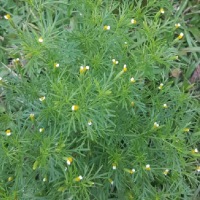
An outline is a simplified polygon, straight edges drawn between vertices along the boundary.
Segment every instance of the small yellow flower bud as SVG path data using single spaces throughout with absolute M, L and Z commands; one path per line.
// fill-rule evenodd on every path
M 79 181 L 83 179 L 83 177 L 81 175 L 77 177 L 76 180 L 77 181 Z
M 110 26 L 104 26 L 104 30 L 110 30 Z
M 150 165 L 148 164 L 147 163 L 146 168 L 149 172 L 150 168 Z
M 179 23 L 174 25 L 176 26 L 174 27 L 178 28 L 182 25 Z
M 30 118 L 33 119 L 34 118 L 34 114 L 30 114 Z
M 12 179 L 12 177 L 10 177 L 9 176 L 8 181 L 11 181 Z
M 163 85 L 162 83 L 161 83 L 158 88 L 158 89 L 162 89 Z
M 43 38 L 41 37 L 40 36 L 38 40 L 41 44 L 43 42 Z
M 40 101 L 44 101 L 45 99 L 45 97 L 43 97 L 39 98 Z
M 18 63 L 20 59 L 18 58 L 17 58 L 13 60 L 15 61 L 13 62 Z
M 164 13 L 164 9 L 162 8 L 161 7 L 160 11 L 163 15 Z
M 113 166 L 113 170 L 116 170 L 116 164 L 114 162 Z
M 130 170 L 130 172 L 132 175 L 135 171 L 135 169 L 131 169 L 133 170 Z
M 9 136 L 11 135 L 11 131 L 9 129 L 6 131 L 6 135 Z
M 44 130 L 44 128 L 40 128 L 39 131 L 39 132 L 43 132 Z
M 169 171 L 167 168 L 164 172 L 164 175 L 167 175 Z
M 80 72 L 81 74 L 84 70 L 84 67 L 82 65 L 80 68 Z
M 125 64 L 123 70 L 125 73 L 127 70 L 127 68 Z
M 73 160 L 71 157 L 67 159 L 67 164 L 70 165 Z
M 115 59 L 112 59 L 114 65 L 118 64 L 118 60 L 117 62 Z
M 131 22 L 132 24 L 136 24 L 137 22 L 135 19 L 131 19 Z
M 159 125 L 156 121 L 154 124 L 154 128 L 160 127 L 159 126 Z
M 112 179 L 109 179 L 109 181 L 111 184 L 112 186 L 113 184 L 114 183 Z
M 43 178 L 43 182 L 46 182 L 47 180 L 47 178 Z
M 185 34 L 181 33 L 180 34 L 178 37 L 178 39 L 182 39 L 184 35 Z
M 132 76 L 131 81 L 133 83 L 135 83 L 135 80 Z
M 88 122 L 89 127 L 90 126 L 92 125 L 92 121 L 90 119 Z
M 11 18 L 9 14 L 8 14 L 3 17 L 6 19 L 10 19 Z
M 54 63 L 55 68 L 56 67 L 59 67 L 59 63 Z
M 197 148 L 191 151 L 193 153 L 198 153 L 198 149 Z
M 72 108 L 73 111 L 75 111 L 79 109 L 78 105 L 73 105 Z

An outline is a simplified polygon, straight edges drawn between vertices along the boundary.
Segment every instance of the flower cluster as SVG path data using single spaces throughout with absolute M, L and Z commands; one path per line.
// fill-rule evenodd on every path
M 82 65 L 80 68 L 80 73 L 82 73 L 87 70 L 89 70 L 89 66 L 83 67 Z

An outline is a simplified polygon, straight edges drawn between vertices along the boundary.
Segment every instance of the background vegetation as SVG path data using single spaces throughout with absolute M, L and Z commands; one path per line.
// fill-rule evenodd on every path
M 9 0 L 0 0 L 0 44 L 0 77 L 2 77 L 0 88 L 0 156 L 1 160 L 0 181 L 0 197 L 7 200 L 16 199 L 21 200 L 28 199 L 33 200 L 54 199 L 97 199 L 101 200 L 116 199 L 155 200 L 173 199 L 196 200 L 200 199 L 199 175 L 198 170 L 200 153 L 191 151 L 199 148 L 200 125 L 199 84 L 198 80 L 199 72 L 200 32 L 199 1 L 179 0 L 118 1 L 110 0 L 25 0 L 18 1 Z M 80 70 L 81 66 L 89 66 L 89 70 Z M 8 13 L 11 18 L 7 20 L 3 17 Z M 183 39 L 178 39 L 180 33 L 184 33 Z M 174 25 L 178 23 L 182 24 L 177 29 Z M 73 105 L 77 105 L 78 110 L 73 110 Z M 45 101 L 39 101 L 40 97 L 45 97 Z M 119 64 L 114 64 L 112 59 L 117 60 Z M 136 23 L 132 24 L 130 19 L 135 19 Z M 105 26 L 110 26 L 110 30 L 105 30 Z M 39 37 L 43 37 L 43 42 L 39 42 Z M 54 63 L 59 63 L 59 67 L 55 67 Z M 131 82 L 132 76 L 136 82 Z M 154 127 L 156 121 L 159 127 Z M 169 173 L 164 174 L 167 168 Z M 163 8 L 164 14 L 159 10 Z M 127 71 L 123 69 L 126 64 Z M 150 169 L 146 168 L 149 163 Z M 161 82 L 163 86 L 159 89 Z

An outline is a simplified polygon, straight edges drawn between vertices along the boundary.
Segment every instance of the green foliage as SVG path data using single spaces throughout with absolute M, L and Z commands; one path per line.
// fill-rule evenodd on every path
M 189 34 L 198 33 L 198 28 L 188 29 L 184 21 L 180 21 L 188 1 L 184 1 L 178 11 L 174 13 L 174 7 L 178 6 L 177 1 L 163 1 L 150 0 L 146 2 L 141 0 L 134 1 L 88 0 L 25 0 L 18 1 L 10 0 L 4 1 L 0 0 L 2 6 L 1 10 L 2 16 L 8 14 L 12 17 L 7 20 L 3 18 L 0 22 L 1 28 L 0 33 L 4 39 L 0 50 L 2 55 L 0 90 L 1 95 L 0 110 L 0 150 L 1 166 L 0 197 L 7 200 L 16 199 L 20 200 L 67 199 L 79 200 L 92 199 L 105 200 L 124 199 L 147 200 L 182 199 L 187 200 L 198 197 L 199 174 L 196 169 L 200 165 L 198 152 L 192 154 L 192 150 L 199 148 L 200 124 L 199 116 L 200 108 L 198 100 L 191 92 L 194 84 L 189 85 L 186 80 L 192 72 L 188 68 L 188 64 L 198 57 L 199 48 Z M 181 69 L 184 73 L 184 77 L 174 78 L 169 73 L 174 69 Z M 190 60 L 183 52 L 192 52 Z M 19 59 L 8 64 L 8 58 Z M 177 38 L 181 32 L 185 33 L 182 39 Z M 181 23 L 181 27 L 175 29 L 175 23 Z M 137 23 L 131 23 L 131 19 L 135 19 Z M 110 30 L 105 30 L 105 26 L 110 26 Z M 39 37 L 43 37 L 43 42 L 39 42 Z M 114 64 L 112 59 L 116 60 L 119 64 Z M 46 97 L 42 102 L 40 97 Z M 150 170 L 145 166 L 150 164 Z M 164 174 L 167 168 L 169 173 Z M 132 174 L 131 169 L 136 169 Z M 161 7 L 165 12 L 161 13 Z M 89 69 L 84 68 L 89 65 Z

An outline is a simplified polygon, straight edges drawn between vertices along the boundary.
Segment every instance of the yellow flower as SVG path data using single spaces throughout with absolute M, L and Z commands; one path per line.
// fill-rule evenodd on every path
M 73 105 L 72 108 L 73 111 L 79 110 L 77 109 L 79 108 L 78 105 Z
M 119 64 L 117 63 L 119 62 L 114 59 L 112 59 L 114 65 L 117 64 Z
M 131 102 L 131 105 L 134 106 L 134 102 Z
M 109 179 L 109 181 L 111 184 L 112 186 L 113 184 L 115 182 L 111 179 Z
M 116 170 L 116 164 L 114 162 L 113 166 L 113 170 Z
M 174 27 L 178 28 L 182 25 L 179 23 L 178 23 L 174 25 L 176 26 Z
M 167 175 L 169 171 L 169 169 L 167 169 L 164 171 L 164 175 Z
M 163 15 L 164 13 L 164 9 L 162 8 L 161 7 L 160 11 Z
M 104 30 L 110 30 L 110 26 L 104 26 Z
M 199 173 L 200 171 L 200 166 L 197 166 L 196 169 Z
M 159 125 L 156 121 L 154 124 L 154 128 L 160 127 L 159 126 Z
M 38 40 L 41 44 L 43 42 L 43 38 L 41 37 L 40 36 Z
M 124 72 L 127 71 L 127 68 L 125 64 L 123 70 Z
M 196 147 L 195 149 L 190 152 L 194 153 L 198 153 L 198 149 Z
M 129 197 L 132 199 L 133 197 L 130 193 Z
M 33 119 L 34 118 L 34 114 L 30 114 L 30 118 Z
M 8 129 L 6 132 L 7 136 L 10 136 L 11 135 L 11 131 Z
M 80 72 L 81 74 L 84 70 L 84 67 L 82 65 L 80 68 Z
M 43 97 L 39 98 L 40 101 L 44 101 L 45 99 L 45 97 Z
M 59 63 L 54 63 L 55 68 L 56 67 L 59 67 Z
M 80 73 L 85 72 L 83 71 L 89 70 L 89 66 L 83 67 L 82 65 L 80 68 Z
M 185 131 L 188 132 L 189 132 L 190 129 L 189 128 L 185 128 Z
M 135 79 L 133 77 L 130 79 L 132 83 L 135 83 Z
M 147 163 L 146 168 L 149 172 L 150 168 L 150 165 L 148 164 Z
M 39 132 L 43 132 L 44 130 L 45 129 L 41 128 L 40 127 Z
M 183 33 L 180 33 L 178 37 L 178 39 L 182 39 L 184 35 Z
M 67 164 L 70 165 L 73 160 L 71 157 L 67 159 Z
M 131 19 L 131 22 L 132 24 L 136 24 L 137 23 L 135 19 Z
M 3 17 L 6 19 L 10 19 L 11 18 L 9 14 L 8 14 Z
M 89 70 L 89 66 L 85 66 L 87 67 L 84 67 L 84 71 Z
M 130 172 L 132 175 L 135 171 L 135 169 L 131 169 L 133 170 L 130 170 Z
M 47 178 L 43 178 L 43 182 L 46 182 L 47 180 Z
M 90 119 L 88 122 L 89 127 L 90 126 L 92 125 L 92 121 Z
M 12 177 L 10 177 L 9 176 L 8 181 L 11 181 L 12 179 Z
M 163 107 L 166 108 L 167 108 L 167 104 L 164 104 Z
M 83 177 L 81 175 L 77 177 L 76 180 L 77 181 L 79 181 L 83 179 Z
M 158 88 L 158 89 L 162 89 L 163 85 L 163 83 L 161 83 Z
M 124 42 L 124 47 L 127 47 L 127 42 Z
M 13 60 L 15 61 L 13 62 L 18 63 L 20 59 L 18 58 L 17 58 Z

